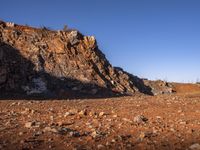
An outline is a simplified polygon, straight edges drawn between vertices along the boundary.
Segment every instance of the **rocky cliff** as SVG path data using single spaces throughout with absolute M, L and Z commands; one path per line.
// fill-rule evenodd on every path
M 45 28 L 36 28 L 14 24 L 15 23 L 8 23 L 1 21 L 0 24 L 0 95 L 7 93 L 27 95 L 39 95 L 64 97 L 77 96 L 97 96 L 110 95 L 110 96 L 122 94 L 133 94 L 137 92 L 151 94 L 151 89 L 149 86 L 145 85 L 143 81 L 137 77 L 125 72 L 120 68 L 113 67 L 105 57 L 105 56 L 99 49 L 94 36 L 85 36 L 76 30 L 54 31 Z

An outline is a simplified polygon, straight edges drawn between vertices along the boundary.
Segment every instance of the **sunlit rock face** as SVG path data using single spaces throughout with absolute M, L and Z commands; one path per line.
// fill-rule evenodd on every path
M 144 85 L 142 80 L 137 77 L 125 72 L 120 68 L 113 67 L 105 57 L 105 55 L 98 49 L 97 42 L 94 36 L 85 36 L 76 30 L 54 31 L 44 28 L 35 28 L 19 25 L 12 23 L 6 23 L 0 20 L 0 85 L 1 91 L 9 92 L 12 91 L 16 93 L 24 93 L 29 95 L 36 94 L 64 95 L 77 94 L 89 95 L 118 94 L 132 94 L 139 92 L 150 94 L 151 92 L 151 88 Z

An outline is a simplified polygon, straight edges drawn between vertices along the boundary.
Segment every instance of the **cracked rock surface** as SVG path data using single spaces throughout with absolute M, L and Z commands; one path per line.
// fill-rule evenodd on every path
M 151 88 L 151 84 L 147 84 L 141 79 L 124 71 L 118 67 L 113 67 L 106 58 L 104 54 L 99 50 L 95 36 L 85 36 L 76 30 L 59 31 L 55 31 L 44 28 L 36 28 L 0 21 L 0 87 L 1 91 L 29 95 L 43 95 L 51 97 L 55 96 L 60 97 L 68 97 L 77 95 L 81 96 L 82 95 L 109 96 L 125 94 L 126 95 L 132 95 L 136 93 L 154 94 L 155 89 Z M 156 93 L 162 93 L 158 87 Z M 165 87 L 168 88 L 167 84 Z

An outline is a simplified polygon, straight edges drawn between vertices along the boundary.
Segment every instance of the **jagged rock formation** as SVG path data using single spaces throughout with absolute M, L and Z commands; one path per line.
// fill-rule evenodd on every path
M 39 29 L 26 26 L 18 25 L 1 21 L 0 24 L 0 89 L 2 93 L 10 92 L 30 95 L 39 94 L 54 96 L 82 95 L 113 95 L 113 93 L 130 94 L 137 92 L 151 94 L 151 88 L 145 85 L 141 79 L 125 72 L 121 69 L 112 67 L 104 55 L 99 49 L 96 41 L 93 36 L 85 36 L 76 30 L 58 31 L 53 31 L 46 28 Z
M 160 80 L 153 81 L 149 80 L 143 80 L 145 85 L 151 87 L 151 93 L 154 95 L 169 94 L 176 92 L 175 90 L 175 86 L 174 88 L 173 84 Z

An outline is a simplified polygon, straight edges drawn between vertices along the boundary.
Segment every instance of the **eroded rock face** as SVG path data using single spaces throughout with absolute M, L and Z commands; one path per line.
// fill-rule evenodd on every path
M 150 93 L 150 88 L 144 85 L 142 80 L 125 72 L 121 69 L 112 67 L 104 55 L 99 49 L 96 41 L 93 36 L 84 36 L 76 30 L 68 31 L 51 31 L 47 29 L 40 29 L 17 25 L 16 24 L 8 25 L 4 22 L 0 22 L 0 85 L 1 91 L 3 90 L 7 92 L 14 91 L 22 91 L 27 94 L 43 93 L 44 94 L 64 95 L 71 92 L 77 94 L 102 94 L 107 92 L 111 94 L 112 92 L 121 93 L 132 94 L 136 92 Z
M 151 91 L 152 95 L 157 95 L 166 94 L 170 94 L 175 92 L 173 85 L 167 82 L 161 80 L 153 81 L 148 80 L 144 80 L 144 84 L 147 86 L 151 87 Z

